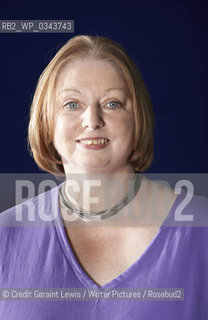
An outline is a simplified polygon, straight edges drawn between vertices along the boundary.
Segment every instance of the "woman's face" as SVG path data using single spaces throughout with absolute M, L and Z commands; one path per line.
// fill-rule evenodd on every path
M 133 149 L 134 129 L 134 119 L 132 106 L 127 87 L 119 70 L 112 64 L 104 60 L 99 60 L 89 57 L 90 58 L 77 59 L 66 65 L 60 74 L 56 85 L 54 105 L 55 109 L 54 124 L 54 145 L 62 159 L 65 173 L 87 173 L 91 172 L 102 173 L 111 173 L 134 172 L 133 167 L 127 163 L 127 159 Z

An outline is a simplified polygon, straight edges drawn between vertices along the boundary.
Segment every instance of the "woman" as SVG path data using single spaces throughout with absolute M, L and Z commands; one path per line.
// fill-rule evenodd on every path
M 23 223 L 17 223 L 14 228 L 5 227 L 1 228 L 2 288 L 34 288 L 49 289 L 53 288 L 104 289 L 114 290 L 107 299 L 100 296 L 85 301 L 84 296 L 64 301 L 59 294 L 57 301 L 40 301 L 28 298 L 28 301 L 2 301 L 0 305 L 0 315 L 5 319 L 165 319 L 205 319 L 208 314 L 206 304 L 194 294 L 199 293 L 205 296 L 207 292 L 207 277 L 204 277 L 208 266 L 208 260 L 204 250 L 196 250 L 199 244 L 203 247 L 208 234 L 206 228 L 168 227 L 164 225 L 172 218 L 176 207 L 184 197 L 184 193 L 177 196 L 173 190 L 146 179 L 140 173 L 148 168 L 151 163 L 153 155 L 153 127 L 154 119 L 150 99 L 139 72 L 123 48 L 111 40 L 100 37 L 78 36 L 69 40 L 59 51 L 44 71 L 39 80 L 32 104 L 29 128 L 29 141 L 34 159 L 40 168 L 57 176 L 64 176 L 65 181 L 59 186 L 3 213 L 1 217 L 7 226 L 14 222 L 17 213 L 21 207 L 23 217 L 33 209 L 41 226 L 22 228 Z M 141 288 L 179 289 L 178 297 L 172 295 L 172 301 L 164 301 L 152 291 L 147 291 L 149 297 L 159 301 L 149 301 L 145 299 L 146 291 L 141 294 L 137 290 Z M 207 200 L 195 196 L 184 212 L 191 213 L 198 206 L 201 212 L 207 211 Z M 46 215 L 52 213 L 55 219 L 41 219 L 43 211 Z M 184 289 L 184 300 L 176 301 L 182 294 Z M 133 297 L 128 291 L 137 291 Z

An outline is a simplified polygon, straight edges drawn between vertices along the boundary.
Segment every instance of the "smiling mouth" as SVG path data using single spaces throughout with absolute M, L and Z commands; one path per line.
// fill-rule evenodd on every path
M 77 140 L 78 143 L 86 145 L 102 145 L 106 144 L 111 140 L 107 139 L 94 139 L 90 140 Z

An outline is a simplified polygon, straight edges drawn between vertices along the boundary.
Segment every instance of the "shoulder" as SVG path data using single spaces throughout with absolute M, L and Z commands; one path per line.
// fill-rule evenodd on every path
M 183 253 L 184 256 L 186 252 L 189 253 L 190 257 L 202 257 L 199 259 L 206 259 L 208 265 L 208 253 L 207 249 L 208 237 L 208 198 L 204 196 L 195 195 L 191 195 L 185 192 L 181 192 L 183 193 L 179 194 L 171 210 L 170 214 L 168 218 L 165 222 L 164 226 L 166 230 L 165 234 L 168 242 L 169 240 L 172 247 Z
M 58 186 L 56 187 L 29 199 L 4 211 L 0 213 L 0 230 L 2 226 L 3 227 L 26 226 L 28 226 L 30 223 L 34 225 L 41 222 L 47 221 L 47 215 L 51 215 L 57 212 L 58 204 Z
M 58 186 L 48 191 L 40 194 L 11 208 L 0 213 L 0 265 L 6 259 L 12 263 L 12 257 L 17 256 L 20 261 L 20 258 L 24 260 L 26 256 L 30 256 L 34 252 L 38 252 L 43 245 L 49 241 L 51 234 L 51 230 L 50 226 L 52 227 L 57 214 L 58 198 Z
M 208 198 L 204 196 L 197 195 L 193 195 L 189 193 L 185 192 L 183 192 L 178 198 L 177 204 L 175 210 L 176 214 L 175 217 L 177 217 L 179 221 L 184 222 L 187 226 L 198 227 L 208 227 Z
M 173 205 L 169 214 L 163 225 L 163 240 L 165 244 L 166 248 L 172 248 L 171 250 L 176 254 L 181 257 L 185 256 L 189 259 L 198 259 L 198 261 L 206 261 L 206 265 L 208 265 L 208 253 L 207 249 L 208 237 L 208 198 L 204 196 L 196 195 L 191 195 L 184 191 L 178 195 Z
M 178 227 L 182 226 L 187 227 L 208 227 L 208 198 L 205 196 L 203 196 L 192 194 L 183 189 L 181 193 L 177 195 L 177 196 L 165 221 L 165 225 L 168 226 Z

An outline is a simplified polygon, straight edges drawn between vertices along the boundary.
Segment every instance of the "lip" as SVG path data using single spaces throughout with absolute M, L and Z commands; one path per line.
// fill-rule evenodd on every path
M 105 137 L 84 137 L 86 138 L 77 139 L 78 143 L 79 141 L 88 140 L 92 140 L 103 139 L 111 141 L 107 138 Z
M 89 145 L 87 144 L 83 144 L 79 141 L 81 140 L 77 140 L 78 145 L 82 148 L 92 150 L 98 150 L 106 148 L 109 145 L 110 141 L 110 139 L 107 143 L 103 144 L 93 144 Z M 86 139 L 81 139 L 84 140 Z M 102 139 L 104 139 L 103 137 Z

